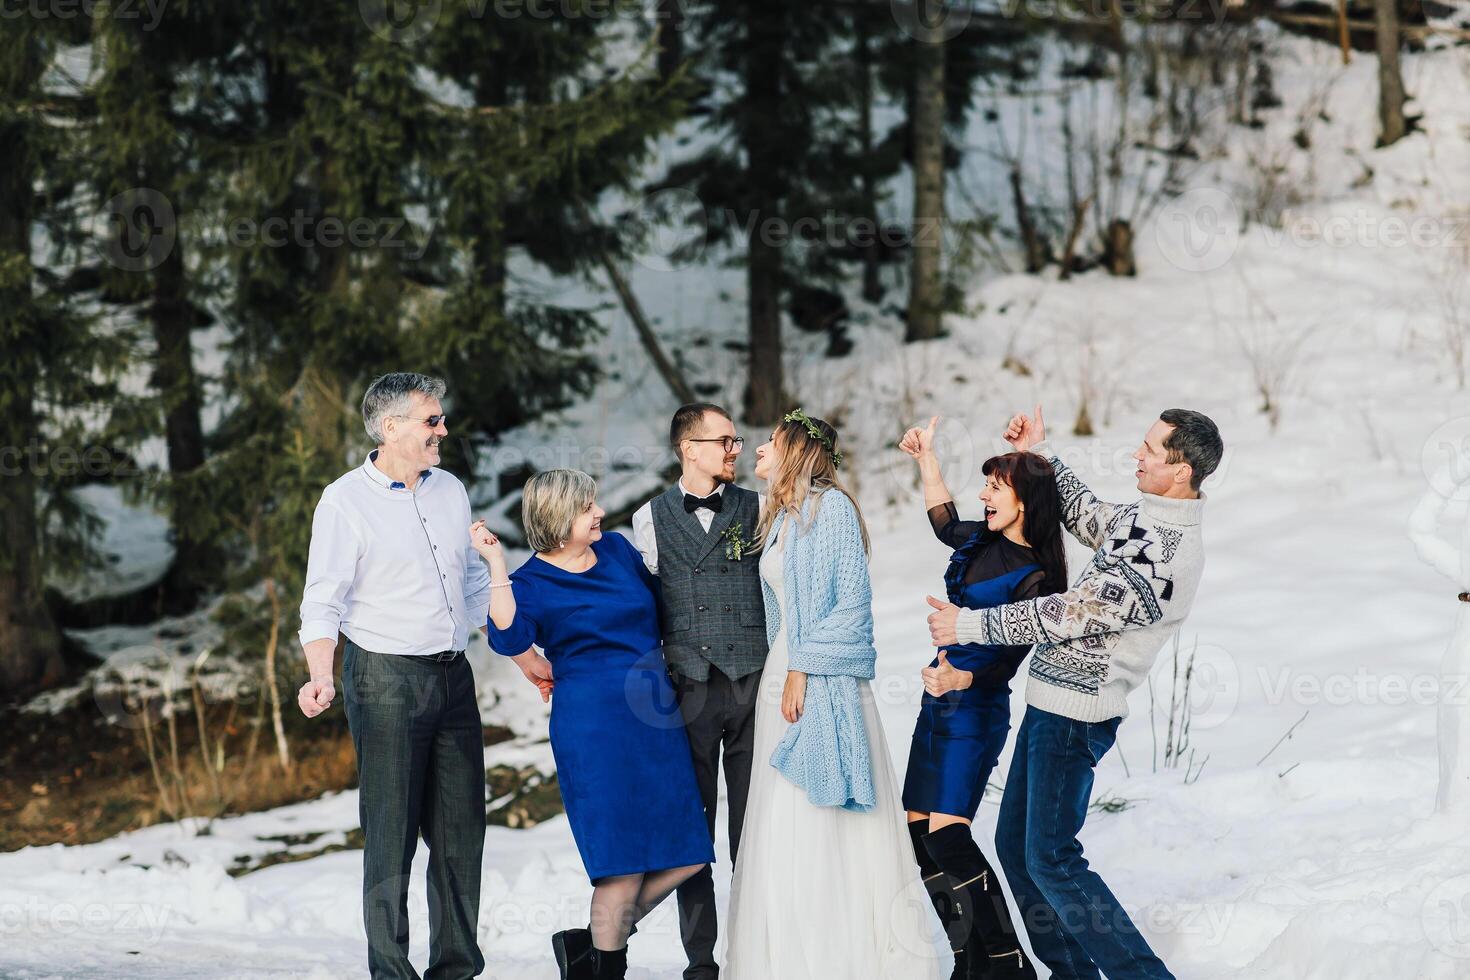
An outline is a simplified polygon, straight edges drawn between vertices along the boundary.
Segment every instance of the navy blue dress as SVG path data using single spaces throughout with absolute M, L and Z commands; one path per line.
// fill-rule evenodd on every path
M 655 598 L 656 584 L 634 546 L 619 534 L 609 532 L 591 546 L 598 561 L 583 573 L 568 572 L 534 555 L 511 575 L 517 615 L 506 631 L 489 622 L 489 642 L 495 652 L 514 657 L 536 644 L 552 664 L 554 684 L 550 722 L 550 739 L 566 813 L 587 874 L 595 884 L 600 878 L 714 862 L 713 848 L 696 781 L 687 737 L 663 659 Z
M 998 760 L 1010 728 L 1010 681 L 1030 647 L 966 643 L 945 648 L 950 665 L 973 673 L 972 687 L 935 697 L 925 692 L 912 739 L 903 792 L 903 806 L 908 811 L 947 814 L 974 819 L 990 775 Z M 987 530 L 982 522 L 959 522 L 950 503 L 945 514 L 930 513 L 939 540 L 955 547 L 945 577 L 948 601 L 967 609 L 989 608 L 1039 595 L 1043 574 L 1033 552 Z M 938 666 L 937 656 L 929 666 Z

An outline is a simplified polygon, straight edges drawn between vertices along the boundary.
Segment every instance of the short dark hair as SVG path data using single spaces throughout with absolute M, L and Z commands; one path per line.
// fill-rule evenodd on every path
M 702 423 L 706 413 L 714 413 L 731 420 L 730 414 L 723 407 L 710 403 L 691 403 L 680 406 L 673 415 L 670 426 L 670 446 L 677 455 L 681 442 L 694 436 Z
M 1163 442 L 1167 461 L 1171 463 L 1186 462 L 1192 467 L 1191 488 L 1198 491 L 1203 480 L 1216 470 L 1223 456 L 1223 442 L 1216 424 L 1206 415 L 1192 410 L 1173 408 L 1162 412 L 1159 419 L 1175 428 Z

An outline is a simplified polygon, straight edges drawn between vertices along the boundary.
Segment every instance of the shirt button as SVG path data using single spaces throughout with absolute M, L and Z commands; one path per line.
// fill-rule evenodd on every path
M 733 611 L 731 605 L 728 605 L 728 604 L 724 606 L 724 611 L 727 612 Z
M 721 569 L 720 569 L 722 573 L 727 573 L 729 569 L 728 570 L 728 566 L 721 566 Z
M 702 573 L 702 569 L 697 567 L 694 570 L 694 574 L 700 574 Z
M 706 611 L 707 607 L 703 605 L 699 605 L 697 608 L 698 611 Z
M 727 644 L 727 650 L 732 651 L 734 650 L 734 646 L 732 642 L 731 644 Z
M 702 645 L 701 650 L 706 652 L 709 651 L 710 647 L 708 646 L 703 646 Z

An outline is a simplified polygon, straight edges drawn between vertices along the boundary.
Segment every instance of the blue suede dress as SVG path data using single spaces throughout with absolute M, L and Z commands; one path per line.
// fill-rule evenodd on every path
M 587 874 L 595 884 L 600 878 L 713 862 L 714 856 L 683 723 L 663 659 L 656 605 L 657 580 L 648 573 L 636 548 L 620 534 L 609 532 L 591 546 L 597 563 L 581 573 L 568 572 L 534 555 L 511 575 L 517 615 L 507 630 L 489 623 L 489 644 L 499 654 L 514 656 L 536 644 L 552 664 L 553 684 L 550 739 L 566 813 Z
M 972 687 L 935 697 L 925 692 L 912 739 L 903 792 L 903 807 L 909 811 L 960 816 L 973 820 L 1010 729 L 1010 681 L 1030 647 L 966 643 L 945 648 L 950 665 L 973 673 Z M 949 602 L 970 609 L 989 608 L 1040 594 L 1041 568 L 1031 551 L 986 530 L 980 522 L 957 522 L 950 504 L 948 521 L 931 514 L 939 540 L 956 547 L 944 578 Z M 929 666 L 938 666 L 937 656 Z

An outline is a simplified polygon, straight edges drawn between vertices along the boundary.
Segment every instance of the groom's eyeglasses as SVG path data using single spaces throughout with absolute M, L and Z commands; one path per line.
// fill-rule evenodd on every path
M 396 417 L 412 421 L 420 421 L 424 422 L 431 428 L 436 428 L 447 420 L 447 415 L 442 414 L 420 418 L 403 415 L 397 415 Z
M 741 436 L 727 437 L 691 439 L 687 441 L 698 442 L 709 442 L 720 443 L 726 453 L 730 453 L 734 449 L 743 448 L 745 439 Z

